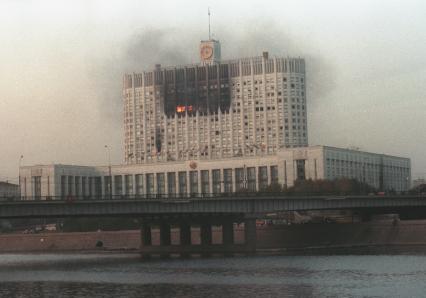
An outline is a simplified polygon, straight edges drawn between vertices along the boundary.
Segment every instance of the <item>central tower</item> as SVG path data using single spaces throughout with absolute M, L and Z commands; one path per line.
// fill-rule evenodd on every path
M 200 47 L 199 51 L 200 55 L 200 60 L 203 66 L 204 65 L 211 65 L 220 63 L 221 57 L 221 48 L 220 43 L 218 40 L 210 39 L 209 40 L 205 40 L 200 42 Z

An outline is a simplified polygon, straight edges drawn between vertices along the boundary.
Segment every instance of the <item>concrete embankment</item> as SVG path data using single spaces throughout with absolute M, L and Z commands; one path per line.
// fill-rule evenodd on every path
M 272 250 L 294 252 L 300 251 L 309 252 L 323 251 L 328 252 L 333 252 L 340 249 L 352 251 L 364 248 L 370 248 L 391 249 L 397 247 L 403 251 L 404 247 L 408 250 L 414 250 L 418 252 L 426 251 L 426 220 L 418 220 L 414 221 L 385 221 L 339 224 L 306 224 L 286 226 L 282 225 L 258 227 L 257 232 L 257 248 L 265 251 Z M 36 252 L 73 251 L 120 250 L 138 250 L 141 244 L 140 239 L 140 231 L 136 230 L 109 232 L 104 231 L 96 232 L 58 233 L 20 234 L 0 234 L 0 252 Z M 235 243 L 244 243 L 244 232 L 242 227 L 235 227 Z M 221 243 L 221 230 L 217 227 L 213 232 L 213 243 Z M 192 229 L 192 241 L 195 245 L 200 243 L 199 229 Z M 178 229 L 172 229 L 172 244 L 178 244 L 179 234 Z M 154 229 L 152 234 L 153 245 L 157 245 L 159 241 L 159 231 Z

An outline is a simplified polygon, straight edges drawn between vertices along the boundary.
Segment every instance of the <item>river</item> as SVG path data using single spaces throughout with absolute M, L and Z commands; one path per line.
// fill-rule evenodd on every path
M 141 261 L 138 254 L 3 254 L 0 257 L 0 297 L 88 297 L 92 298 L 103 297 L 222 297 L 351 297 L 424 297 L 426 292 L 426 256 L 405 255 L 319 256 L 252 256 L 248 257 L 176 259 Z

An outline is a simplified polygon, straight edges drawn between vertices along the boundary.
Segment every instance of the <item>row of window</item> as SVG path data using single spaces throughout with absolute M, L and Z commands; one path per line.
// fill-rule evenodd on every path
M 99 177 L 71 176 L 61 176 L 61 196 L 101 196 L 102 194 L 107 197 L 113 193 L 115 196 L 128 195 L 146 195 L 161 194 L 178 195 L 219 193 L 223 192 L 227 193 L 236 192 L 244 190 L 255 191 L 258 189 L 265 189 L 268 185 L 268 175 L 269 173 L 271 183 L 278 183 L 278 166 L 270 166 L 269 171 L 267 166 L 262 166 L 258 168 L 257 176 L 255 167 L 249 167 L 230 169 L 223 169 L 223 176 L 220 169 L 193 171 L 186 172 L 186 171 L 159 173 L 151 173 L 131 175 L 119 175 Z

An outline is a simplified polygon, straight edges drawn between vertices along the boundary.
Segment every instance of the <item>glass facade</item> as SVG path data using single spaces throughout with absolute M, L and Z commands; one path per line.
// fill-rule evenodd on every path
M 63 200 L 65 198 L 67 194 L 66 193 L 66 176 L 61 176 L 61 196 Z
M 130 196 L 133 195 L 133 175 L 125 175 L 125 192 L 126 196 Z
M 82 177 L 81 184 L 82 182 L 82 195 L 83 197 L 87 197 L 87 177 Z
M 115 176 L 114 177 L 115 195 L 118 196 L 119 196 L 123 194 L 123 184 L 122 177 L 121 175 L 117 175 Z
M 73 191 L 73 183 L 74 179 L 73 178 L 75 177 L 71 176 L 68 176 L 68 194 L 66 195 L 71 196 L 73 195 L 72 189 Z
M 154 175 L 153 173 L 150 173 L 146 174 L 146 192 L 147 196 L 155 194 L 154 193 Z
M 118 175 L 112 176 L 113 180 L 112 185 L 110 182 L 111 176 L 96 177 L 78 176 L 60 176 L 60 195 L 64 198 L 68 196 L 88 198 L 104 195 L 108 199 L 110 195 L 110 184 L 113 188 L 113 192 L 115 196 L 154 195 L 163 195 L 167 193 L 170 196 L 178 195 L 183 196 L 189 195 L 194 196 L 201 194 L 207 195 L 211 193 L 216 194 L 245 190 L 254 192 L 258 189 L 265 189 L 268 185 L 268 177 L 272 183 L 278 183 L 278 166 L 274 165 L 269 170 L 267 166 L 253 167 L 247 167 L 222 169 L 184 171 L 176 172 Z M 33 186 L 35 188 L 35 178 L 32 178 Z
M 144 183 L 143 182 L 143 175 L 141 174 L 136 174 L 135 177 L 136 195 L 144 195 L 144 191 L 143 187 Z
M 92 177 L 88 177 L 88 195 L 90 199 L 93 196 L 94 192 L 94 178 Z
M 256 190 L 256 168 L 254 167 L 249 167 L 245 170 L 247 170 L 247 190 L 255 192 Z
M 100 198 L 102 195 L 102 181 L 101 177 L 97 176 L 99 177 L 94 177 L 94 185 L 95 183 L 94 190 L 94 196 Z
M 109 176 L 104 176 L 104 192 L 105 196 L 109 196 L 111 193 L 110 194 L 111 186 L 111 177 Z
M 76 176 L 75 179 L 75 196 L 78 197 L 81 195 L 80 190 L 80 182 L 81 178 L 80 176 Z
M 190 184 L 190 192 L 191 196 L 197 195 L 198 193 L 198 171 L 191 171 L 189 172 Z
M 271 177 L 271 184 L 277 184 L 279 183 L 278 176 L 278 166 L 272 166 L 270 167 Z
M 259 188 L 260 190 L 264 189 L 268 187 L 268 174 L 266 165 L 258 168 L 258 172 Z
M 224 169 L 224 192 L 227 193 L 231 193 L 233 190 L 232 171 L 232 169 Z
M 157 194 L 161 194 L 159 195 L 165 194 L 165 174 L 163 173 L 157 173 Z
M 186 196 L 187 192 L 187 183 L 186 172 L 178 172 L 179 188 L 179 195 L 182 196 Z
M 34 194 L 34 199 L 36 200 L 40 200 L 41 198 L 41 176 L 33 176 L 32 178 L 33 182 Z
M 176 194 L 176 173 L 174 172 L 169 172 L 168 174 L 167 172 L 168 186 L 168 192 L 169 196 L 175 196 Z
M 221 179 L 220 170 L 218 169 L 214 169 L 216 170 L 212 170 L 212 175 L 213 193 L 216 194 L 217 194 L 221 192 Z
M 210 193 L 209 186 L 209 171 L 207 170 L 202 170 L 201 173 L 201 190 L 202 194 L 206 194 Z
M 235 168 L 235 175 L 236 187 L 236 191 L 240 191 L 245 189 L 246 187 L 245 182 L 244 168 Z

